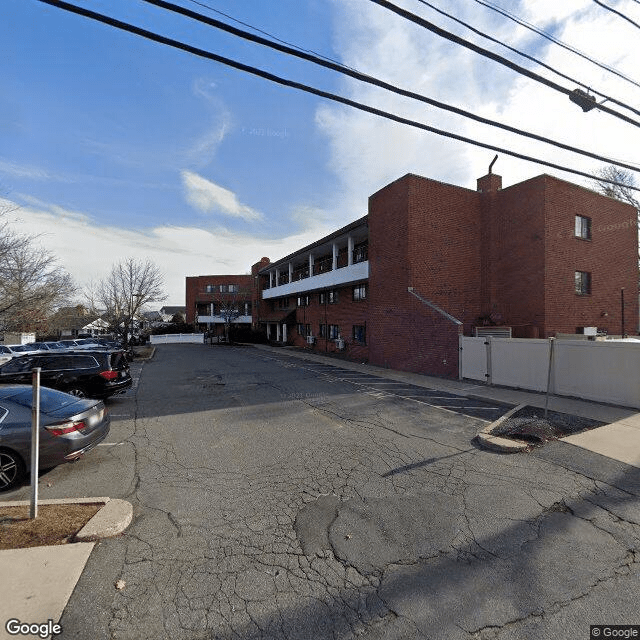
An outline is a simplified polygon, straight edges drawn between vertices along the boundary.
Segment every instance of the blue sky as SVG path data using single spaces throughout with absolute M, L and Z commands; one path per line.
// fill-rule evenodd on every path
M 365 214 L 369 195 L 408 171 L 474 189 L 476 178 L 484 174 L 494 154 L 376 118 L 148 41 L 33 0 L 3 0 L 0 24 L 0 197 L 20 207 L 12 216 L 17 229 L 40 234 L 40 242 L 55 254 L 81 287 L 105 276 L 113 262 L 131 256 L 154 259 L 164 270 L 169 304 L 184 304 L 184 277 L 212 273 L 244 273 L 264 255 L 274 260 Z M 366 0 L 203 0 L 203 4 L 287 41 L 315 51 L 390 82 L 483 115 L 619 159 L 637 161 L 640 129 L 595 111 L 585 115 L 566 98 L 439 38 Z M 72 0 L 77 4 L 263 69 L 445 129 L 587 171 L 596 171 L 599 163 L 452 116 L 243 41 L 138 0 Z M 589 0 L 505 2 L 510 11 L 639 81 L 640 31 Z M 432 3 L 602 91 L 639 106 L 640 89 L 573 56 L 470 0 L 436 0 Z M 585 180 L 501 155 L 494 168 L 507 185 L 546 171 L 582 184 Z M 506 51 L 477 38 L 415 0 L 398 0 L 397 4 L 503 55 Z M 632 0 L 610 0 L 610 4 L 640 22 L 640 6 Z M 174 0 L 178 5 L 228 21 L 215 12 L 188 0 Z

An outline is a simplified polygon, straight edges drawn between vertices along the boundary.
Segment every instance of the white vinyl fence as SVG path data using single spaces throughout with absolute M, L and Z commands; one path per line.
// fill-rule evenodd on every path
M 550 393 L 557 395 L 572 396 L 595 401 L 640 408 L 640 343 L 554 339 L 550 368 L 550 340 L 536 339 L 508 339 L 461 336 L 460 377 L 484 382 L 491 384 L 537 391 L 546 391 L 548 382 Z
M 200 333 L 198 334 L 173 334 L 151 335 L 150 340 L 151 344 L 185 343 L 189 343 L 204 344 L 204 334 Z

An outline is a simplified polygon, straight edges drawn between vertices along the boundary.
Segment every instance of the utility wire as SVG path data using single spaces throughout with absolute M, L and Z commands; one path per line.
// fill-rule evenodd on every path
M 313 50 L 304 48 L 281 39 L 276 36 L 254 26 L 250 24 L 237 19 L 232 16 L 217 9 L 203 2 L 196 0 L 187 0 L 187 1 L 221 15 L 234 22 L 266 36 L 273 40 L 301 51 L 316 55 L 330 62 L 341 64 L 337 61 Z
M 607 101 L 614 103 L 635 113 L 640 116 L 640 110 L 592 88 L 588 84 L 567 75 L 546 63 L 526 53 L 519 50 L 457 18 L 425 0 L 417 0 L 422 4 L 463 26 L 479 36 L 499 45 L 547 69 L 561 77 L 584 87 Z
M 529 78 L 537 81 L 559 92 L 569 96 L 572 91 L 564 87 L 501 56 L 474 44 L 452 33 L 447 31 L 428 21 L 385 0 L 369 0 L 372 2 L 387 9 L 392 12 L 448 40 L 495 61 Z M 639 122 L 604 105 L 600 104 L 596 106 L 602 111 L 619 118 L 640 128 Z
M 621 78 L 640 88 L 640 83 L 632 79 L 611 67 L 592 58 L 586 54 L 571 46 L 562 42 L 558 39 L 500 7 L 484 0 L 473 0 L 477 3 L 493 11 L 498 13 L 524 27 L 532 31 L 554 43 L 605 70 Z M 637 2 L 640 4 L 640 0 L 633 0 Z
M 250 41 L 302 59 L 343 74 L 363 82 L 376 86 L 405 97 L 411 98 L 484 124 L 496 127 L 510 132 L 519 135 L 542 142 L 610 164 L 617 164 L 633 171 L 640 171 L 640 167 L 624 163 L 622 164 L 615 160 L 553 140 L 549 138 L 495 121 L 416 93 L 405 90 L 373 77 L 345 67 L 343 65 L 323 60 L 312 54 L 282 44 L 276 43 L 232 26 L 215 19 L 195 12 L 165 0 L 142 0 L 147 3 L 182 15 Z
M 619 16 L 630 23 L 636 27 L 640 29 L 640 24 L 639 24 L 621 12 L 608 5 L 607 5 L 602 2 L 598 0 L 593 0 L 596 4 L 615 14 Z
M 280 77 L 271 73 L 167 37 L 69 3 L 62 0 L 36 0 L 42 3 L 91 19 L 124 31 L 230 67 L 287 87 L 295 89 L 351 107 L 384 118 L 448 138 L 545 166 L 591 179 L 629 188 L 640 192 L 640 187 L 634 187 L 572 168 L 550 162 L 462 136 L 402 117 L 308 85 Z

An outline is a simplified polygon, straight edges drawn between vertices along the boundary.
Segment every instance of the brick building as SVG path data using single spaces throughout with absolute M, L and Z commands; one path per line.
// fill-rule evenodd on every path
M 348 358 L 390 368 L 453 377 L 458 376 L 459 334 L 474 335 L 478 327 L 500 327 L 514 337 L 549 337 L 561 333 L 582 333 L 585 327 L 596 327 L 601 333 L 618 334 L 623 330 L 621 290 L 625 289 L 624 332 L 638 332 L 638 248 L 636 211 L 632 206 L 545 174 L 503 189 L 501 177 L 491 173 L 479 179 L 475 191 L 408 174 L 369 197 L 369 214 L 273 263 L 264 257 L 252 267 L 252 276 L 205 276 L 187 279 L 187 321 L 198 305 L 198 320 L 202 326 L 215 311 L 205 288 L 236 282 L 245 289 L 251 287 L 252 326 L 266 333 L 270 340 L 325 352 L 341 351 Z
M 561 333 L 581 333 L 587 326 L 606 334 L 622 333 L 621 289 L 625 289 L 624 326 L 627 333 L 638 332 L 638 251 L 636 211 L 631 206 L 545 174 L 503 189 L 501 177 L 491 173 L 478 180 L 476 191 L 409 174 L 370 196 L 368 215 L 272 264 L 265 257 L 251 271 L 256 278 L 254 326 L 265 330 L 270 339 L 324 351 L 344 351 L 345 356 L 379 366 L 454 377 L 458 374 L 458 334 L 473 335 L 478 326 L 502 326 L 514 337 L 549 337 Z
M 186 322 L 195 326 L 198 331 L 206 331 L 215 336 L 224 336 L 226 323 L 233 327 L 250 327 L 252 322 L 252 298 L 255 287 L 252 275 L 207 275 L 207 276 L 186 277 Z

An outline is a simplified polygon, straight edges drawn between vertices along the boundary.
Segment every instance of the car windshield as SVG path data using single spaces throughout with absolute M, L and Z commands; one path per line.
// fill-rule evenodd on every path
M 66 349 L 65 345 L 59 342 L 47 342 L 46 341 L 45 346 L 51 350 L 61 350 Z
M 31 351 L 32 349 L 30 345 L 15 345 L 17 346 L 12 346 L 11 349 L 15 352 L 24 352 Z
M 40 412 L 47 413 L 59 409 L 65 406 L 74 404 L 78 402 L 78 398 L 59 391 L 44 387 L 40 388 Z M 33 391 L 31 387 L 24 387 L 16 390 L 14 394 L 8 395 L 4 395 L 4 397 L 24 407 L 31 408 L 33 397 Z

